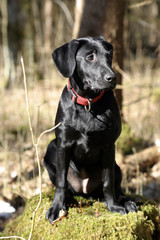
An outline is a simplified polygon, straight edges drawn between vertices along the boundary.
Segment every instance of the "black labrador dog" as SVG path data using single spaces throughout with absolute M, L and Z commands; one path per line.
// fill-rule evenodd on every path
M 50 179 L 56 187 L 54 199 L 45 216 L 51 223 L 58 218 L 61 210 L 67 212 L 67 204 L 68 194 L 77 195 L 82 195 L 88 197 L 93 197 L 102 198 L 106 205 L 109 211 L 123 214 L 137 210 L 136 204 L 129 199 L 122 193 L 121 186 L 121 172 L 119 167 L 115 161 L 115 142 L 121 132 L 121 120 L 117 104 L 113 92 L 116 85 L 116 76 L 111 66 L 112 64 L 113 48 L 111 44 L 106 41 L 101 37 L 86 37 L 84 38 L 74 39 L 55 50 L 52 55 L 55 64 L 59 71 L 64 77 L 69 78 L 68 82 L 63 91 L 59 104 L 55 124 L 62 123 L 55 131 L 56 137 L 49 145 L 44 160 L 44 164 L 48 171 Z

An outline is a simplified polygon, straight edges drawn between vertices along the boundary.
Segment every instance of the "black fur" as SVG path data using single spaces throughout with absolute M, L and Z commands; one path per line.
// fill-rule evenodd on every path
M 101 37 L 93 38 L 87 37 L 73 40 L 66 44 L 56 49 L 52 54 L 55 64 L 62 75 L 70 78 L 71 85 L 80 96 L 88 98 L 93 98 L 99 95 L 102 89 L 105 91 L 103 97 L 91 105 L 91 111 L 89 111 L 83 106 L 73 102 L 71 99 L 71 94 L 67 89 L 67 85 L 64 89 L 59 104 L 55 124 L 62 123 L 56 130 L 56 139 L 52 141 L 49 145 L 44 159 L 44 163 L 48 171 L 51 181 L 56 187 L 54 200 L 47 212 L 46 217 L 51 223 L 59 217 L 59 210 L 67 211 L 67 199 L 68 193 L 75 195 L 82 194 L 88 196 L 102 197 L 108 209 L 112 212 L 117 212 L 124 214 L 128 212 L 137 210 L 136 204 L 131 201 L 122 193 L 120 185 L 121 183 L 121 171 L 115 161 L 115 140 L 119 137 L 121 130 L 121 122 L 118 107 L 112 90 L 116 87 L 116 77 L 114 72 L 111 67 L 113 52 L 113 48 L 111 44 L 107 42 Z M 89 178 L 86 193 L 83 192 L 83 180 Z

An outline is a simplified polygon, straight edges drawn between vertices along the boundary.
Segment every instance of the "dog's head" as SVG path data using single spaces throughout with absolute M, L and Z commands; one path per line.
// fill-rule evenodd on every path
M 111 66 L 112 65 L 113 49 L 112 45 L 106 41 L 101 37 L 91 38 L 93 37 L 86 37 L 84 38 L 74 39 L 71 41 L 56 49 L 52 54 L 53 59 L 59 71 L 63 76 L 68 78 L 75 75 L 81 82 L 85 90 L 90 89 L 94 91 L 101 90 L 106 90 L 115 88 L 116 84 L 116 76 Z

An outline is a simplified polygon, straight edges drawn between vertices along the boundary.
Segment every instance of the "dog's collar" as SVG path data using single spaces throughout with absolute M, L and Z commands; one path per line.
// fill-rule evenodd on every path
M 85 98 L 81 96 L 77 93 L 76 92 L 72 86 L 71 87 L 70 79 L 68 79 L 67 89 L 69 93 L 69 91 L 71 91 L 72 97 L 73 98 L 71 98 L 73 102 L 84 106 L 88 106 L 88 111 L 92 110 L 91 109 L 91 104 L 96 102 L 103 96 L 104 92 L 104 90 L 102 90 L 98 96 L 92 99 L 90 98 Z

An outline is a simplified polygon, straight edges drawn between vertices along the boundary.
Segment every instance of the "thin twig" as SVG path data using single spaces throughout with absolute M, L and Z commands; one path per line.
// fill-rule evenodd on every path
M 0 239 L 8 239 L 12 238 L 16 239 L 19 238 L 17 239 L 27 240 L 25 238 L 17 236 L 8 236 L 6 237 L 0 237 Z
M 26 103 L 26 108 L 28 116 L 29 126 L 31 134 L 33 145 L 35 145 L 34 135 L 33 133 L 33 129 L 32 127 L 30 115 L 29 108 L 28 94 L 26 80 L 25 68 L 24 67 L 23 57 L 21 57 L 21 62 L 23 74 L 24 82 L 25 91 Z
M 115 70 L 119 72 L 122 76 L 122 78 L 123 76 L 126 80 L 131 81 L 131 79 L 128 75 L 128 74 L 125 73 L 116 62 L 114 65 Z
M 133 104 L 136 104 L 138 102 L 148 98 L 152 96 L 152 94 L 150 94 L 140 97 L 137 99 L 133 101 L 126 103 L 123 104 L 123 107 L 125 107 L 129 106 Z
M 41 171 L 39 159 L 38 152 L 38 147 L 36 143 L 35 142 L 34 138 L 33 129 L 32 127 L 30 114 L 29 107 L 28 94 L 26 81 L 26 77 L 24 65 L 23 59 L 21 56 L 21 62 L 23 74 L 24 82 L 25 92 L 26 102 L 26 106 L 28 117 L 30 131 L 31 133 L 32 141 L 36 151 L 36 155 L 38 167 L 39 177 L 40 190 L 39 197 L 39 201 L 36 208 L 33 213 L 31 228 L 31 229 L 28 240 L 30 240 L 33 232 L 34 227 L 35 217 L 37 211 L 40 205 L 42 196 L 41 191 L 42 180 L 41 179 Z
M 39 186 L 40 190 L 39 197 L 39 201 L 36 208 L 33 213 L 31 228 L 31 229 L 28 240 L 30 240 L 31 239 L 34 228 L 35 219 L 36 213 L 38 210 L 41 203 L 42 197 L 42 183 L 41 172 L 41 168 L 39 158 L 38 149 L 38 145 L 41 138 L 44 134 L 53 130 L 58 127 L 61 123 L 58 124 L 52 128 L 44 131 L 44 132 L 41 133 L 37 141 L 38 142 L 35 142 L 31 120 L 29 108 L 28 94 L 26 81 L 26 77 L 24 65 L 23 59 L 21 56 L 22 71 L 23 69 L 24 85 L 25 89 L 26 103 L 27 112 L 28 116 L 29 126 L 32 138 L 32 141 L 35 148 L 36 154 L 37 163 L 38 167 L 39 177 Z
M 130 9 L 142 7 L 148 5 L 152 4 L 152 1 L 150 0 L 146 1 L 144 1 L 139 3 L 133 4 L 132 3 L 129 7 Z
M 68 8 L 64 2 L 60 0 L 54 0 L 55 3 L 60 6 L 63 11 L 65 14 L 71 28 L 73 28 L 74 22 L 72 17 Z
M 38 145 L 41 138 L 44 134 L 52 131 L 56 128 L 61 125 L 61 122 L 59 123 L 55 126 L 50 129 L 46 130 L 40 134 L 39 138 L 38 136 L 37 145 Z

